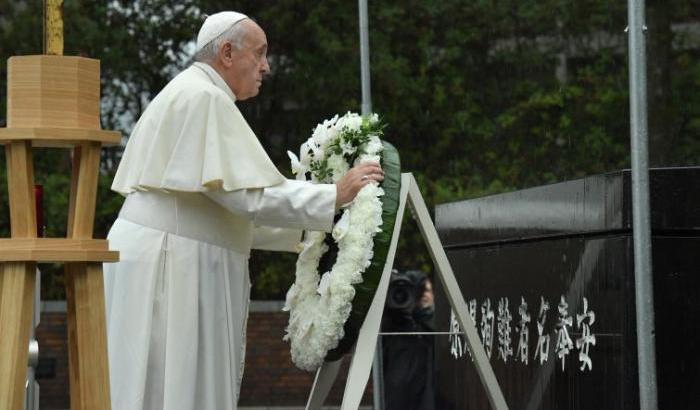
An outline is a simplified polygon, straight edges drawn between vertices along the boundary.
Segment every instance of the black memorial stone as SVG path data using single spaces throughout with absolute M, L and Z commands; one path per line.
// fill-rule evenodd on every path
M 639 409 L 632 225 L 631 175 L 627 170 L 487 197 L 440 205 L 436 209 L 436 225 L 467 304 L 476 309 L 473 316 L 482 342 L 491 338 L 491 362 L 510 409 Z M 700 167 L 652 169 L 650 175 L 652 247 L 659 409 L 693 409 L 700 405 L 700 230 Z M 437 338 L 435 356 L 437 409 L 486 409 L 490 406 L 468 352 L 464 351 L 464 338 Z M 441 328 L 452 322 L 450 308 L 440 283 L 436 283 L 435 320 Z M 524 301 L 531 321 L 521 328 L 520 307 Z M 550 340 L 547 361 L 541 361 L 547 334 Z M 549 304 L 544 321 L 539 315 L 543 300 Z M 520 343 L 521 329 L 528 334 L 528 343 Z M 542 338 L 538 331 L 538 318 L 542 325 Z M 567 351 L 566 334 L 572 340 Z

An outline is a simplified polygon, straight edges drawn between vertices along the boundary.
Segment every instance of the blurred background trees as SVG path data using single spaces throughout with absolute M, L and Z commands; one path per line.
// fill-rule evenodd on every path
M 386 136 L 400 151 L 404 170 L 415 173 L 429 205 L 606 172 L 629 166 L 629 122 L 625 2 L 606 0 L 422 0 L 369 2 L 370 42 L 373 107 L 389 125 Z M 290 176 L 286 150 L 296 151 L 317 123 L 337 113 L 360 110 L 359 41 L 357 3 L 337 0 L 313 1 L 116 0 L 110 1 L 64 0 L 66 55 L 84 55 L 102 60 L 102 127 L 122 131 L 125 139 L 150 100 L 173 76 L 190 64 L 194 40 L 204 14 L 226 9 L 239 10 L 256 19 L 267 32 L 272 72 L 258 97 L 239 106 L 280 170 Z M 653 166 L 700 165 L 700 57 L 700 8 L 696 0 L 647 0 L 650 124 L 650 158 Z M 0 0 L 0 123 L 6 112 L 6 59 L 11 56 L 42 52 L 42 2 L 38 0 Z M 37 183 L 44 184 L 47 236 L 65 233 L 70 158 L 60 150 L 41 150 L 36 161 Z M 255 298 L 282 298 L 293 277 L 295 255 L 253 253 L 251 269 Z M 95 237 L 104 237 L 123 200 L 108 189 L 119 161 L 121 147 L 104 150 Z M 0 154 L 0 235 L 9 236 L 4 155 Z M 423 252 L 408 252 L 399 258 L 397 268 L 431 268 Z M 44 299 L 62 298 L 61 274 L 44 275 Z M 409 228 L 401 239 L 403 248 L 423 247 L 416 231 Z

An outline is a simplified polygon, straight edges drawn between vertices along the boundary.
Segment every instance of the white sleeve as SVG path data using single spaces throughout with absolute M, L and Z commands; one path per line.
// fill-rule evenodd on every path
M 209 198 L 228 210 L 249 219 L 257 226 L 262 226 L 331 232 L 333 224 L 333 218 L 335 213 L 336 187 L 332 184 L 314 184 L 306 181 L 286 180 L 280 184 L 265 188 L 228 191 L 210 191 L 203 193 Z
M 278 228 L 263 226 L 256 226 L 253 232 L 253 241 L 252 248 L 260 250 L 292 252 L 296 253 L 300 252 L 297 248 L 302 238 L 302 230 L 286 228 Z

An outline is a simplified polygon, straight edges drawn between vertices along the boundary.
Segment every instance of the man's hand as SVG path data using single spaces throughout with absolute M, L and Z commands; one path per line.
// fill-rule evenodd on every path
M 372 182 L 380 182 L 384 179 L 384 175 L 383 171 L 378 163 L 373 162 L 358 165 L 349 170 L 336 184 L 337 193 L 336 200 L 336 209 L 352 201 L 360 190 L 366 185 Z

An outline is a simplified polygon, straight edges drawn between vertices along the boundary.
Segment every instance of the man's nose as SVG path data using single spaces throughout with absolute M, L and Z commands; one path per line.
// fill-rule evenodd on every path
M 267 57 L 264 57 L 262 63 L 261 72 L 262 70 L 263 74 L 266 74 L 270 72 L 270 68 L 269 63 Z

